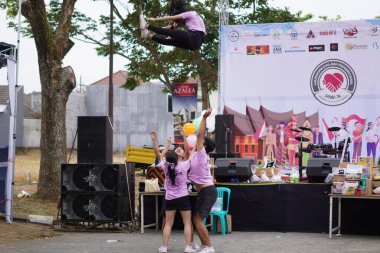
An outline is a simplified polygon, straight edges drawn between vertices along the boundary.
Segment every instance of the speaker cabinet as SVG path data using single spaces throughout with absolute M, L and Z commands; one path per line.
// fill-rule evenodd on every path
M 135 172 L 133 163 L 127 163 L 127 167 L 123 164 L 61 164 L 61 218 L 62 222 L 81 221 L 118 222 L 131 220 L 135 207 Z
M 252 175 L 251 166 L 255 164 L 255 160 L 248 158 L 218 158 L 215 163 L 216 167 L 215 170 L 215 177 L 218 182 L 230 182 L 231 178 L 237 178 L 239 182 L 244 182 L 248 180 Z
M 78 116 L 78 138 L 77 157 L 78 163 L 112 163 L 112 155 L 113 141 L 112 128 L 108 116 Z
M 306 169 L 307 179 L 308 177 L 308 182 L 313 183 L 323 183 L 328 174 L 332 172 L 332 168 L 335 167 L 339 167 L 340 162 L 340 158 L 310 158 L 307 165 Z
M 66 221 L 125 221 L 128 215 L 127 208 L 127 204 L 126 195 L 122 194 L 116 194 L 84 193 L 77 193 L 67 192 L 61 195 L 61 206 L 62 210 L 61 215 L 61 221 Z
M 216 153 L 221 153 L 225 154 L 227 148 L 227 153 L 233 153 L 234 151 L 233 146 L 234 138 L 234 134 L 233 130 L 234 126 L 234 116 L 232 115 L 216 115 L 215 122 L 215 137 L 216 149 Z
M 109 191 L 121 193 L 125 193 L 126 179 L 126 175 L 125 166 L 122 164 L 61 164 L 61 180 L 62 192 L 69 191 Z

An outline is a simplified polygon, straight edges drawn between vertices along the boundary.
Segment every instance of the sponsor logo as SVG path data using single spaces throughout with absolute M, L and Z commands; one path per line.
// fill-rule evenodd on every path
M 338 43 L 330 43 L 330 51 L 338 51 Z
M 358 32 L 357 28 L 355 27 L 351 27 L 353 28 L 347 28 L 343 29 L 344 35 L 346 35 L 345 38 L 356 38 L 356 36 L 355 36 Z
M 239 33 L 236 31 L 231 31 L 228 35 L 228 39 L 233 42 L 235 42 L 239 40 Z
M 271 35 L 267 33 L 266 33 L 256 33 L 255 32 L 254 37 L 267 37 Z
M 316 52 L 325 51 L 325 45 L 309 45 L 309 52 Z
M 280 39 L 280 35 L 281 35 L 279 31 L 274 31 L 273 35 L 273 39 L 276 40 Z
M 297 40 L 298 38 L 298 32 L 296 30 L 292 30 L 290 33 L 290 38 L 293 40 Z
M 373 46 L 372 44 L 373 49 L 379 49 L 379 47 L 378 42 L 373 42 Z
M 349 51 L 354 50 L 359 50 L 368 49 L 368 45 L 364 44 L 358 44 L 346 43 L 345 45 L 345 49 Z
M 231 46 L 229 50 L 230 54 L 243 54 L 243 51 L 241 47 L 235 46 Z
M 269 54 L 269 45 L 249 45 L 251 46 L 247 46 L 247 55 L 262 55 Z
M 319 35 L 324 36 L 328 36 L 335 35 L 337 34 L 336 30 L 321 30 L 319 33 Z
M 315 38 L 315 36 L 312 30 L 311 29 L 306 37 L 307 38 Z
M 313 71 L 311 75 L 310 84 L 311 91 L 315 98 L 321 103 L 330 106 L 336 106 L 341 105 L 345 103 L 352 98 L 355 92 L 357 85 L 357 80 L 356 75 L 352 67 L 345 62 L 337 59 L 330 59 L 320 63 Z
M 274 45 L 273 44 L 272 49 L 273 54 L 281 54 L 282 52 L 282 46 L 280 45 Z
M 293 46 L 289 49 L 287 49 L 283 52 L 288 53 L 303 53 L 307 51 L 305 49 L 301 49 L 299 46 Z
M 375 26 L 371 28 L 370 33 L 371 36 L 378 36 L 378 35 L 380 32 L 379 33 L 379 28 Z

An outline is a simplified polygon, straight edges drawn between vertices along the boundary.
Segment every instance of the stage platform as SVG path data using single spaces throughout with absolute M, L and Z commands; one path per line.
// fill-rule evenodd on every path
M 232 218 L 232 223 L 233 231 L 267 231 L 290 232 L 303 232 L 324 233 L 328 236 L 329 228 L 329 197 L 331 184 L 304 183 L 295 184 L 283 183 L 273 184 L 229 183 L 219 183 L 215 186 L 221 186 L 231 188 L 230 211 Z M 377 219 L 380 208 L 380 201 L 376 201 L 349 199 L 342 199 L 342 234 L 349 234 L 374 235 L 380 235 L 380 219 Z M 155 216 L 155 203 L 154 198 L 145 197 L 144 201 L 145 217 L 146 222 L 154 222 Z M 181 220 L 178 216 L 174 228 L 181 229 Z M 195 197 L 192 197 L 190 202 L 195 203 Z M 161 209 L 161 198 L 158 205 Z

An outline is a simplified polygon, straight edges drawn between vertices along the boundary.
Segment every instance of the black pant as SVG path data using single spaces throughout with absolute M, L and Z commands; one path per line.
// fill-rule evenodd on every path
M 153 35 L 153 40 L 160 44 L 165 45 L 173 46 L 193 51 L 198 50 L 201 46 L 204 40 L 204 33 L 199 31 L 193 31 L 185 30 L 187 31 L 176 29 L 167 29 L 149 25 L 147 29 L 157 33 L 158 34 Z M 171 38 L 167 38 L 159 35 L 165 35 Z

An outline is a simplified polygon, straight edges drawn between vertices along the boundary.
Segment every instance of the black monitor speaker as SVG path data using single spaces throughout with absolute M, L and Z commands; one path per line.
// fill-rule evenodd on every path
M 218 182 L 230 182 L 232 178 L 236 178 L 240 182 L 244 182 L 248 180 L 252 175 L 251 165 L 255 164 L 255 160 L 250 158 L 218 158 L 215 163 L 216 167 L 214 172 L 215 178 Z
M 313 183 L 323 183 L 327 175 L 332 172 L 332 168 L 335 167 L 339 167 L 340 162 L 340 158 L 310 158 L 308 161 L 307 165 L 306 170 L 308 181 L 308 182 Z
M 77 148 L 78 152 L 77 157 L 78 163 L 112 163 L 113 138 L 111 124 L 108 116 L 78 116 L 78 146 Z

